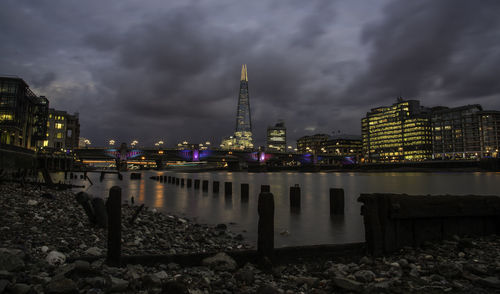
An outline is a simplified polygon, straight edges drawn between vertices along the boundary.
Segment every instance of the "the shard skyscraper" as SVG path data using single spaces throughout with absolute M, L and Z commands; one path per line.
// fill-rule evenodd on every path
M 251 115 L 249 98 L 248 85 L 248 79 L 247 68 L 246 64 L 242 65 L 239 94 L 237 110 L 236 118 L 235 137 L 235 147 L 238 149 L 246 149 L 253 148 L 252 135 Z

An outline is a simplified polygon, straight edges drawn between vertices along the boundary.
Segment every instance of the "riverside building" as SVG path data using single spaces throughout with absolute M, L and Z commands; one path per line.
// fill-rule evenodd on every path
M 314 134 L 316 135 L 308 136 L 304 136 L 298 139 L 296 145 L 297 143 L 297 151 L 300 153 L 310 153 L 317 154 L 324 153 L 324 146 L 325 142 L 329 140 L 330 136 L 326 134 Z
M 360 136 L 352 135 L 334 135 L 328 140 L 323 143 L 323 147 L 324 153 L 334 155 L 345 157 L 353 157 L 360 158 L 362 154 L 362 142 Z
M 427 115 L 430 110 L 420 106 L 420 102 L 416 100 L 405 100 L 398 98 L 397 102 L 390 106 L 384 106 L 375 108 L 368 112 L 361 122 L 362 126 L 362 145 L 365 162 L 390 162 L 419 161 L 431 159 L 432 155 L 432 140 L 430 123 Z
M 267 129 L 267 144 L 266 149 L 270 151 L 286 152 L 286 128 L 283 121 L 280 121 L 273 126 L 269 126 Z
M 61 110 L 49 109 L 47 125 L 47 132 L 45 140 L 41 143 L 40 147 L 51 150 L 58 151 L 70 151 L 79 147 L 80 130 L 79 117 L 78 112 L 72 115 L 66 112 Z
M 46 131 L 48 107 L 49 103 L 48 99 L 43 96 L 38 96 L 33 93 L 26 82 L 22 79 L 16 76 L 0 76 L 0 144 L 20 147 L 33 150 L 37 150 L 37 142 L 45 138 Z

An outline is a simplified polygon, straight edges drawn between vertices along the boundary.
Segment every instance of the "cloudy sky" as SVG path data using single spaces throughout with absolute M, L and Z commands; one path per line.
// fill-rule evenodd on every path
M 309 0 L 260 0 L 246 1 L 224 0 L 183 0 L 175 1 L 153 0 L 80 1 L 66 0 L 1 0 L 0 5 L 0 73 L 21 76 L 36 93 L 49 97 L 51 107 L 80 114 L 81 136 L 88 138 L 97 146 L 102 146 L 110 139 L 128 143 L 137 138 L 141 145 L 152 145 L 161 138 L 169 146 L 183 140 L 198 142 L 209 140 L 216 143 L 234 131 L 241 64 L 247 64 L 254 139 L 259 145 L 264 144 L 266 127 L 283 118 L 288 129 L 288 140 L 294 143 L 298 137 L 309 134 L 339 132 L 359 135 L 361 118 L 370 108 L 393 103 L 397 96 L 420 100 L 426 106 L 457 106 L 479 102 L 486 109 L 500 109 L 500 0 L 423 0 L 415 1 Z

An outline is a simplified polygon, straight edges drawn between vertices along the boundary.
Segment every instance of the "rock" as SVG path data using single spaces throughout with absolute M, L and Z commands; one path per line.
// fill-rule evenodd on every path
M 46 285 L 45 290 L 45 292 L 50 294 L 67 293 L 78 293 L 77 285 L 70 279 L 64 277 L 59 279 L 54 279 Z
M 279 291 L 270 285 L 263 285 L 257 289 L 256 294 L 275 294 L 279 293 Z
M 102 277 L 92 277 L 90 278 L 86 278 L 84 282 L 91 286 L 96 288 L 100 288 L 106 286 L 106 279 Z
M 172 281 L 165 283 L 165 284 L 162 289 L 162 293 L 171 294 L 169 293 L 182 294 L 190 294 L 190 293 L 187 287 L 184 283 L 177 281 Z
M 21 250 L 13 249 L 0 248 L 0 270 L 11 271 L 17 271 L 21 270 L 25 268 L 25 264 L 23 260 L 24 256 L 24 254 Z
M 305 284 L 311 287 L 316 284 L 319 280 L 319 278 L 313 277 L 297 276 L 299 277 L 295 277 L 294 280 L 295 281 L 297 285 L 301 285 Z
M 129 282 L 125 280 L 111 276 L 110 275 L 109 279 L 111 287 L 110 287 L 109 291 L 112 292 L 122 292 L 128 288 Z
M 38 203 L 38 201 L 30 199 L 31 200 L 28 200 L 27 204 L 31 206 L 36 206 Z
M 17 284 L 16 284 L 11 288 L 11 292 L 15 294 L 23 294 L 28 293 L 31 289 L 32 287 L 29 285 L 21 283 Z
M 254 272 L 249 268 L 244 267 L 246 268 L 241 268 L 235 275 L 237 279 L 243 282 L 247 285 L 252 285 L 254 281 Z
M 202 264 L 221 271 L 232 271 L 236 269 L 237 265 L 234 259 L 230 257 L 230 256 L 223 252 L 222 252 L 220 253 L 219 253 L 214 256 L 203 259 Z
M 147 275 L 142 278 L 142 281 L 145 286 L 149 288 L 154 288 L 161 287 L 161 279 L 159 278 L 155 275 L 151 274 L 152 275 Z
M 376 278 L 376 276 L 372 271 L 368 270 L 361 270 L 354 273 L 354 278 L 355 276 L 356 280 L 364 283 L 368 283 L 372 281 Z
M 400 259 L 398 262 L 399 265 L 403 268 L 407 268 L 409 266 L 409 262 L 405 259 Z
M 373 260 L 370 258 L 366 256 L 364 256 L 360 259 L 359 263 L 362 264 L 370 265 L 373 264 Z
M 219 230 L 224 231 L 228 228 L 227 227 L 225 224 L 221 223 L 222 224 L 217 224 L 215 228 L 215 229 Z
M 63 276 L 68 277 L 75 269 L 75 264 L 66 264 L 57 268 L 55 275 L 58 276 Z
M 66 259 L 66 257 L 63 253 L 56 251 L 51 251 L 46 257 L 46 261 L 51 265 L 59 265 L 65 263 Z
M 90 271 L 90 263 L 86 261 L 80 260 L 76 260 L 74 263 L 75 269 L 76 271 L 81 272 L 86 272 Z
M 356 292 L 361 292 L 363 289 L 363 284 L 354 280 L 346 278 L 339 277 L 335 277 L 331 279 L 335 285 L 345 290 Z
M 55 199 L 55 196 L 53 194 L 49 193 L 42 193 L 40 196 L 44 198 L 51 199 Z
M 47 252 L 49 248 L 46 246 L 42 246 L 41 249 L 42 252 L 45 253 Z
M 462 271 L 463 271 L 461 266 L 456 264 L 452 262 L 440 262 L 437 267 L 439 274 L 447 278 L 452 278 L 461 275 Z
M 477 280 L 477 283 L 491 288 L 495 288 L 500 289 L 500 281 L 497 277 L 491 276 L 490 277 L 482 278 Z
M 103 249 L 96 247 L 89 247 L 84 253 L 87 255 L 95 256 L 99 256 L 103 255 Z
M 0 282 L 0 293 L 4 293 L 5 290 L 9 284 L 9 281 L 4 279 L 1 279 Z
M 464 268 L 470 272 L 477 275 L 481 275 L 483 276 L 488 274 L 488 268 L 487 266 L 483 264 L 468 263 L 466 264 L 465 264 Z
M 161 280 L 165 280 L 169 277 L 167 273 L 164 271 L 159 271 L 161 272 L 157 272 L 153 275 L 155 276 Z

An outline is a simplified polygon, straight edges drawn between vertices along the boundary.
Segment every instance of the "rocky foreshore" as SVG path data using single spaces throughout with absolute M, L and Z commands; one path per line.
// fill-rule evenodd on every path
M 0 184 L 0 293 L 248 293 L 500 293 L 500 242 L 498 236 L 471 239 L 457 238 L 439 243 L 429 243 L 421 248 L 406 248 L 395 254 L 379 258 L 363 256 L 348 256 L 334 259 L 330 258 L 296 261 L 263 269 L 252 263 L 238 264 L 228 255 L 221 253 L 206 259 L 199 266 L 186 267 L 173 263 L 150 266 L 130 264 L 120 268 L 107 266 L 102 256 L 106 253 L 106 230 L 91 225 L 81 206 L 77 203 L 72 192 L 51 190 L 30 186 L 21 187 L 17 184 Z M 232 234 L 225 225 L 211 226 L 197 224 L 190 220 L 145 209 L 132 225 L 122 221 L 123 255 L 168 254 L 205 252 L 219 252 L 251 248 L 242 239 L 241 235 Z M 122 205 L 122 218 L 127 221 L 136 210 L 136 206 Z M 84 256 L 96 256 L 91 263 Z

